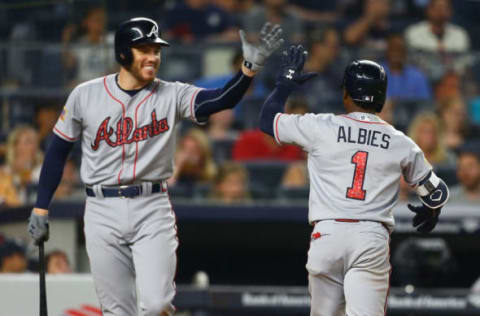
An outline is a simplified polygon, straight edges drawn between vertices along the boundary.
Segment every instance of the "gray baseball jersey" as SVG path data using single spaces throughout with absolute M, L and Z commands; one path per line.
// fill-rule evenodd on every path
M 274 121 L 274 130 L 275 138 L 278 143 L 291 143 L 299 145 L 308 153 L 308 166 L 310 181 L 309 214 L 309 222 L 328 219 L 352 219 L 382 222 L 392 231 L 394 226 L 394 220 L 392 210 L 398 199 L 400 176 L 403 175 L 407 183 L 414 186 L 427 175 L 431 168 L 419 147 L 408 137 L 373 114 L 356 112 L 345 115 L 321 114 L 291 115 L 278 113 Z
M 180 119 L 187 118 L 195 121 L 194 100 L 201 88 L 178 82 L 168 82 L 157 79 L 132 97 L 117 86 L 115 74 L 92 80 L 79 85 L 72 91 L 62 112 L 54 128 L 54 133 L 63 139 L 70 142 L 81 139 L 82 153 L 81 176 L 83 182 L 88 185 L 115 185 L 165 180 L 171 177 L 173 169 L 173 158 L 175 150 L 175 125 Z

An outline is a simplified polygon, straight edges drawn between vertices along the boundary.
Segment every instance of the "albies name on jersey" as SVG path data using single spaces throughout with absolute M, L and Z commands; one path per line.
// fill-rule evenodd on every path
M 383 133 L 379 131 L 362 128 L 345 127 L 340 124 L 338 131 L 337 142 L 356 143 L 376 147 L 380 147 L 384 149 L 388 149 L 389 145 L 390 135 Z

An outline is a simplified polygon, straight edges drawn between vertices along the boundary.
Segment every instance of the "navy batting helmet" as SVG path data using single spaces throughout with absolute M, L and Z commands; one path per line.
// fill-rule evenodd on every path
M 133 58 L 131 47 L 135 45 L 146 43 L 155 43 L 164 46 L 170 46 L 169 43 L 162 39 L 158 25 L 154 20 L 143 17 L 137 17 L 126 21 L 121 24 L 115 34 L 115 56 L 118 63 L 122 65 L 128 65 L 132 62 Z
M 384 68 L 375 62 L 368 60 L 354 60 L 346 69 L 344 75 L 343 85 L 348 93 L 356 104 L 366 109 L 372 109 L 380 113 L 386 100 L 387 77 Z

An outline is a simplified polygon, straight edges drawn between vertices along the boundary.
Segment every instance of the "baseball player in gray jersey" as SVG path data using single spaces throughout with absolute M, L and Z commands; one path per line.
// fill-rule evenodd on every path
M 121 24 L 115 35 L 115 58 L 121 66 L 119 73 L 92 80 L 79 85 L 72 91 L 54 128 L 55 137 L 47 151 L 41 174 L 37 201 L 29 220 L 29 233 L 36 243 L 48 240 L 48 208 L 54 192 L 59 183 L 67 155 L 76 141 L 80 141 L 82 150 L 81 177 L 86 186 L 86 207 L 84 216 L 86 245 L 97 294 L 104 315 L 127 316 L 137 315 L 137 286 L 143 316 L 173 315 L 172 303 L 175 293 L 176 250 L 178 245 L 175 217 L 168 196 L 166 181 L 172 174 L 175 138 L 175 126 L 184 118 L 199 123 L 205 123 L 210 114 L 232 107 L 242 98 L 257 71 L 261 69 L 267 59 L 282 43 L 280 26 L 267 24 L 261 30 L 259 44 L 250 44 L 240 30 L 244 60 L 242 68 L 222 89 L 201 89 L 190 84 L 163 81 L 156 78 L 161 59 L 161 48 L 170 46 L 161 36 L 157 23 L 149 18 L 133 18 Z
M 422 202 L 421 206 L 407 206 L 414 212 L 413 225 L 421 232 L 430 232 L 436 225 L 441 208 L 448 201 L 448 189 L 444 182 L 436 176 L 419 147 L 409 138 L 374 114 L 382 110 L 385 99 L 387 80 L 384 69 L 375 62 L 365 60 L 353 61 L 346 69 L 344 77 L 343 102 L 347 115 L 321 114 L 289 115 L 282 113 L 285 102 L 292 90 L 316 74 L 301 72 L 307 55 L 302 46 L 291 46 L 284 57 L 282 69 L 277 78 L 275 88 L 263 105 L 260 116 L 261 130 L 274 137 L 279 144 L 290 143 L 300 145 L 308 154 L 308 167 L 310 180 L 309 221 L 314 227 L 306 266 L 309 273 L 309 289 L 312 298 L 311 316 L 379 316 L 385 314 L 391 267 L 389 261 L 389 235 L 395 226 L 392 210 L 398 199 L 400 178 L 402 174 L 407 182 L 414 187 Z

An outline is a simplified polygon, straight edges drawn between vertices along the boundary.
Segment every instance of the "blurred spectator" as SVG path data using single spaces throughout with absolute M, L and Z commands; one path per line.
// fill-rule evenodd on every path
M 40 148 L 45 152 L 48 145 L 50 137 L 53 135 L 53 128 L 55 125 L 59 115 L 59 110 L 57 106 L 40 106 L 36 108 L 35 118 L 35 122 L 38 133 L 39 138 Z
M 366 0 L 364 3 L 362 16 L 354 22 L 346 27 L 344 31 L 344 40 L 347 45 L 372 49 L 379 50 L 385 49 L 386 44 L 385 39 L 387 35 L 391 30 L 391 24 L 389 19 L 390 9 L 390 0 Z
M 305 159 L 305 153 L 299 146 L 291 145 L 278 145 L 274 139 L 257 128 L 258 129 L 244 131 L 240 134 L 232 149 L 232 158 L 237 161 L 266 160 L 275 160 L 288 161 L 301 160 Z M 298 101 L 300 99 L 290 98 L 286 105 L 286 113 L 293 114 L 297 114 L 301 115 L 307 113 L 308 109 L 304 101 Z
M 458 154 L 457 165 L 457 177 L 460 183 L 456 186 L 450 189 L 450 199 L 451 201 L 471 203 L 476 205 L 480 205 L 480 142 L 476 142 L 466 143 L 457 150 Z
M 102 6 L 92 6 L 86 12 L 84 17 L 79 25 L 70 24 L 66 26 L 62 34 L 63 52 L 62 58 L 64 67 L 70 72 L 74 73 L 73 80 L 69 85 L 73 86 L 80 82 L 90 80 L 115 71 L 116 67 L 113 50 L 114 34 L 106 31 L 106 9 Z
M 0 245 L 0 273 L 22 273 L 27 271 L 27 264 L 28 264 L 24 248 L 15 242 L 10 240 L 6 240 L 5 242 Z
M 209 118 L 206 132 L 210 140 L 214 141 L 221 140 L 234 140 L 238 134 L 232 128 L 234 121 L 234 110 L 228 109 L 216 113 L 210 116 Z
M 190 43 L 200 40 L 205 40 L 221 42 L 231 42 L 238 41 L 238 25 L 236 25 L 234 17 L 229 14 L 220 7 L 216 5 L 209 0 L 185 0 L 181 1 L 176 1 L 172 2 L 172 6 L 167 6 L 164 16 L 161 20 L 165 21 L 166 38 L 181 41 L 185 43 Z
M 243 54 L 241 49 L 237 49 L 232 56 L 231 63 L 231 67 L 229 73 L 222 75 L 201 78 L 195 81 L 194 84 L 196 86 L 208 89 L 216 89 L 225 85 L 241 68 L 243 60 Z M 247 91 L 242 99 L 233 109 L 235 116 L 235 121 L 240 125 L 242 124 L 241 121 L 244 117 L 244 101 L 250 97 L 257 98 L 264 98 L 268 91 L 261 80 L 253 80 Z M 208 120 L 211 121 L 211 118 Z
M 248 173 L 245 167 L 239 163 L 228 161 L 222 164 L 214 180 L 213 192 L 210 197 L 216 201 L 228 204 L 243 202 L 248 202 L 250 199 L 250 195 L 248 187 L 249 180 L 248 177 Z
M 65 252 L 60 250 L 53 250 L 46 255 L 46 272 L 49 274 L 55 274 L 72 273 L 72 270 L 67 256 Z
M 430 0 L 426 10 L 426 20 L 410 26 L 405 32 L 407 43 L 410 48 L 418 54 L 419 61 L 428 71 L 430 78 L 437 80 L 449 69 L 454 68 L 459 71 L 463 70 L 465 60 L 461 58 L 463 54 L 468 53 L 470 48 L 470 41 L 468 33 L 462 27 L 449 23 L 453 14 L 451 4 L 449 0 Z M 428 53 L 422 57 L 421 53 Z
M 480 96 L 477 97 L 470 101 L 469 106 L 469 115 L 472 121 L 473 122 L 478 125 L 480 125 Z
M 302 0 L 294 0 L 289 2 L 289 11 L 292 11 L 304 21 L 317 24 L 320 23 L 334 23 L 338 19 L 337 8 L 337 0 L 324 0 L 320 1 Z
M 394 106 L 395 106 L 394 102 L 390 99 L 386 99 L 386 100 L 381 112 L 377 114 L 380 118 L 388 123 L 388 124 L 395 125 L 394 123 L 395 119 L 394 114 Z M 397 126 L 394 126 L 398 129 L 401 129 Z
M 419 69 L 412 65 L 407 63 L 407 50 L 405 41 L 402 35 L 398 34 L 393 34 L 388 36 L 387 41 L 386 59 L 383 64 L 388 78 L 387 93 L 387 98 L 392 98 L 396 100 L 431 100 L 431 89 L 428 80 L 425 76 Z
M 444 132 L 444 141 L 447 147 L 452 150 L 457 148 L 467 140 L 476 139 L 480 138 L 480 131 L 478 127 L 474 125 L 471 125 L 468 119 L 466 111 L 466 106 L 462 98 L 449 98 L 440 103 L 439 108 L 439 113 L 442 123 L 442 128 Z
M 34 63 L 39 61 L 32 58 L 32 57 L 41 55 L 36 52 L 34 56 L 32 52 L 35 48 L 28 49 L 28 45 L 37 39 L 37 34 L 35 25 L 32 20 L 25 16 L 28 10 L 23 10 L 24 12 L 18 16 L 14 15 L 13 26 L 11 29 L 9 37 L 7 55 L 8 55 L 6 64 L 7 74 L 6 78 L 1 78 L 2 85 L 8 85 L 13 87 L 30 84 L 32 80 Z M 19 18 L 24 20 L 18 20 Z M 9 17 L 11 16 L 9 12 Z
M 213 179 L 217 171 L 217 167 L 212 157 L 212 150 L 207 135 L 203 130 L 196 128 L 192 128 L 186 132 L 179 142 L 175 157 L 175 164 L 173 176 L 168 181 L 169 186 L 177 184 L 191 186 L 197 183 L 207 183 Z
M 282 180 L 281 186 L 284 188 L 296 188 L 305 187 L 309 185 L 309 179 L 307 167 L 307 163 L 304 161 L 300 162 L 297 162 L 289 165 L 284 174 Z
M 461 98 L 461 80 L 459 75 L 453 72 L 447 72 L 441 79 L 434 82 L 434 93 L 436 102 L 443 102 L 446 100 L 453 98 Z
M 288 6 L 287 0 L 263 0 L 262 5 L 258 5 L 251 9 L 249 13 L 244 16 L 243 26 L 248 36 L 254 41 L 257 33 L 267 21 L 273 24 L 281 24 L 283 31 L 283 38 L 290 43 L 301 43 L 304 39 L 302 21 L 294 14 L 293 14 L 288 10 Z
M 462 27 L 449 23 L 453 14 L 450 0 L 430 0 L 426 10 L 426 20 L 410 26 L 406 31 L 407 42 L 411 48 L 425 51 L 446 53 L 451 52 L 455 52 L 466 53 L 470 48 L 470 40 L 467 32 Z
M 343 73 L 339 71 L 343 66 L 340 51 L 340 37 L 337 30 L 331 26 L 323 29 L 317 29 L 311 32 L 309 36 L 309 57 L 304 67 L 306 72 L 316 72 L 318 75 L 304 84 L 296 93 L 305 96 L 311 112 L 317 113 L 326 112 L 332 112 L 337 113 L 342 110 L 338 103 L 338 99 L 342 94 L 341 86 Z
M 19 126 L 12 131 L 8 138 L 6 164 L 0 168 L 0 194 L 1 204 L 8 206 L 19 206 L 25 203 L 29 203 L 31 198 L 28 191 L 30 185 L 38 184 L 43 156 L 39 148 L 38 132 L 30 126 Z
M 423 151 L 427 160 L 435 167 L 455 167 L 455 158 L 453 154 L 449 152 L 442 141 L 443 134 L 441 130 L 439 120 L 435 114 L 428 112 L 424 112 L 419 114 L 418 114 L 412 122 L 408 130 L 408 135 Z
M 55 192 L 54 200 L 60 200 L 83 201 L 85 198 L 85 193 L 80 181 L 78 171 L 76 165 L 72 159 L 68 159 L 65 165 L 63 172 L 62 179 L 60 183 Z

